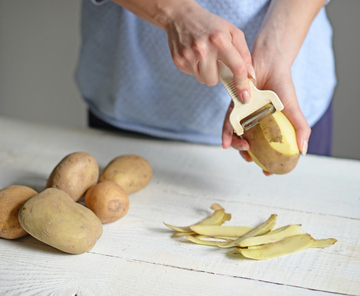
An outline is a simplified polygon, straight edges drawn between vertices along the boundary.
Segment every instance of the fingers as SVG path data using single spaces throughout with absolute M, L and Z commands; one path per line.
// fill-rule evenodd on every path
M 250 100 L 251 94 L 249 82 L 249 73 L 252 78 L 255 78 L 255 72 L 252 63 L 251 54 L 249 50 L 248 46 L 246 42 L 244 33 L 236 28 L 231 31 L 231 46 L 227 48 L 223 52 L 224 55 L 221 58 L 222 62 L 229 67 L 234 76 L 235 85 L 241 100 L 245 103 L 248 103 Z
M 249 81 L 248 76 L 248 65 L 234 46 L 225 48 L 219 57 L 219 58 L 230 70 L 233 74 L 233 78 L 235 85 L 237 91 L 242 102 L 247 103 L 250 101 L 251 94 Z
M 296 134 L 297 142 L 300 152 L 305 156 L 307 152 L 309 137 L 310 139 L 311 129 L 306 119 L 301 110 L 296 97 L 295 89 L 292 83 L 288 88 L 288 97 L 290 100 L 286 102 L 283 112 L 292 124 L 294 127 Z
M 233 108 L 233 103 L 231 103 L 227 111 L 224 122 L 223 126 L 222 141 L 222 146 L 225 150 L 231 146 L 235 149 L 239 151 L 240 156 L 247 162 L 252 162 L 252 159 L 248 152 L 247 152 L 250 148 L 248 142 L 234 134 L 233 129 L 228 119 L 231 112 Z M 271 176 L 272 174 L 268 172 L 263 170 L 263 174 L 266 176 Z
M 219 82 L 217 61 L 221 60 L 233 73 L 235 85 L 243 102 L 248 102 L 251 96 L 248 75 L 254 76 L 254 71 L 251 65 L 251 55 L 242 31 L 223 19 L 203 11 L 204 14 L 200 14 L 193 18 L 187 16 L 187 22 L 178 26 L 171 27 L 168 31 L 168 38 L 171 54 L 174 62 L 178 69 L 188 74 L 195 76 L 198 81 L 212 87 Z
M 248 143 L 245 139 L 239 137 L 234 134 L 232 140 L 231 146 L 235 149 L 241 152 L 244 151 L 248 151 L 250 147 Z
M 246 41 L 244 33 L 240 30 L 234 30 L 230 33 L 232 33 L 232 43 L 233 45 L 240 54 L 242 58 L 246 64 L 251 65 L 252 63 L 251 53 L 250 52 L 247 44 Z
M 239 152 L 243 159 L 247 162 L 252 162 L 252 160 L 248 152 L 246 151 L 241 151 Z
M 307 151 L 309 138 L 311 133 L 311 129 L 306 120 L 302 112 L 301 111 L 299 106 L 291 106 L 291 108 L 288 107 L 286 111 L 284 108 L 284 113 L 290 121 L 294 127 L 296 132 L 297 143 L 300 151 L 303 155 L 306 155 Z
M 233 129 L 229 121 L 229 116 L 232 110 L 234 105 L 232 101 L 226 113 L 222 132 L 222 146 L 225 150 L 231 146 L 235 149 L 239 151 L 240 156 L 247 162 L 252 162 L 252 159 L 249 153 L 247 152 L 250 148 L 250 147 L 247 141 L 241 138 L 234 134 Z M 263 172 L 264 176 L 268 176 L 272 175 L 271 173 L 264 171 Z
M 210 57 L 206 59 L 199 63 L 199 72 L 200 76 L 204 79 L 206 85 L 209 86 L 215 86 L 219 81 L 218 67 L 216 62 L 216 58 L 212 57 L 211 59 Z
M 230 114 L 233 109 L 234 104 L 232 101 L 226 113 L 223 125 L 222 134 L 222 147 L 225 149 L 229 148 L 231 145 L 234 132 L 229 120 L 229 118 Z
M 240 154 L 245 161 L 248 162 L 252 162 L 252 161 L 251 157 L 247 151 L 240 151 Z M 266 176 L 270 176 L 274 174 L 268 172 L 264 170 L 263 169 L 263 174 Z
M 230 123 L 229 118 L 230 114 L 233 109 L 234 104 L 235 103 L 231 102 L 225 116 L 222 132 L 222 146 L 225 150 L 231 146 L 235 149 L 241 151 L 245 151 L 249 150 L 249 146 L 248 142 L 244 139 L 237 136 L 234 132 L 233 128 Z

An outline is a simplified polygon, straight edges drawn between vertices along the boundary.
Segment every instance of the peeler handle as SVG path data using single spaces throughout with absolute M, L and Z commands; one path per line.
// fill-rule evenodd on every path
M 234 107 L 230 115 L 229 120 L 233 128 L 235 133 L 240 137 L 244 132 L 244 128 L 240 122 L 245 118 L 255 113 L 268 104 L 272 104 L 277 111 L 281 111 L 284 107 L 278 96 L 277 96 L 275 92 L 267 90 L 258 90 L 250 80 L 251 96 L 251 101 L 245 104 L 241 101 L 235 86 L 232 72 L 225 64 L 218 60 L 219 77 L 221 82 L 229 94 L 232 99 L 234 103 Z

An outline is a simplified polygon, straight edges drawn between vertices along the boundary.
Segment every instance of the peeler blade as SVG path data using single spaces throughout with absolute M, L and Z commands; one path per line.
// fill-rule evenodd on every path
M 271 105 L 264 110 L 257 113 L 245 120 L 241 122 L 240 123 L 245 131 L 246 131 L 255 126 L 265 117 L 274 113 L 277 111 L 275 107 Z
M 234 107 L 230 115 L 229 120 L 236 134 L 240 136 L 247 130 L 257 125 L 260 120 L 267 116 L 274 113 L 274 112 L 283 110 L 284 106 L 275 92 L 267 90 L 260 90 L 256 88 L 254 84 L 250 81 L 251 94 L 251 98 L 250 102 L 245 104 L 241 101 L 236 89 L 232 73 L 228 67 L 220 61 L 218 61 L 219 75 L 220 80 L 234 102 Z

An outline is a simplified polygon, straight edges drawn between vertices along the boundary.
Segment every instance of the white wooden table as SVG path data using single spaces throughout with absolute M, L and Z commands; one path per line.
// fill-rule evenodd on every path
M 360 295 L 360 161 L 310 156 L 302 157 L 296 169 L 288 175 L 265 177 L 256 165 L 245 163 L 233 149 L 223 150 L 219 147 L 207 146 L 135 137 L 87 129 L 62 128 L 33 124 L 0 117 L 0 188 L 15 184 L 28 185 L 39 191 L 44 187 L 48 176 L 56 164 L 67 154 L 77 151 L 85 151 L 95 156 L 101 169 L 114 157 L 124 154 L 137 154 L 146 157 L 153 167 L 154 174 L 152 182 L 145 189 L 130 196 L 130 210 L 124 218 L 114 223 L 104 225 L 103 235 L 91 251 L 80 255 L 65 254 L 28 236 L 15 240 L 0 239 L 0 295 L 224 295 Z M 263 261 L 247 260 L 233 255 L 233 251 L 197 245 L 187 242 L 182 238 L 172 238 L 172 232 L 163 225 L 163 221 L 176 225 L 189 225 L 211 214 L 210 205 L 215 202 L 220 203 L 233 217 L 226 225 L 241 225 L 254 226 L 265 220 L 273 213 L 278 214 L 278 226 L 301 223 L 304 230 L 316 238 L 334 237 L 339 241 L 333 246 L 322 249 L 311 249 L 283 257 Z

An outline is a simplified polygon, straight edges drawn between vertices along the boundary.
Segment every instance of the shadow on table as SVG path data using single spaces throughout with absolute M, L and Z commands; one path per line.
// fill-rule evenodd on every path
M 4 188 L 13 185 L 20 185 L 27 186 L 34 189 L 35 191 L 40 192 L 45 188 L 48 176 L 41 175 L 34 172 L 28 171 L 24 171 L 16 169 L 17 170 L 11 170 L 7 171 L 1 181 L 1 188 Z
M 53 255 L 66 255 L 68 256 L 69 254 L 63 252 L 44 243 L 40 241 L 29 235 L 24 236 L 24 237 L 12 240 L 6 240 L 8 241 L 12 244 L 14 245 L 14 250 L 17 248 L 27 249 L 27 250 L 32 252 L 32 255 L 34 252 L 38 252 L 47 253 Z

